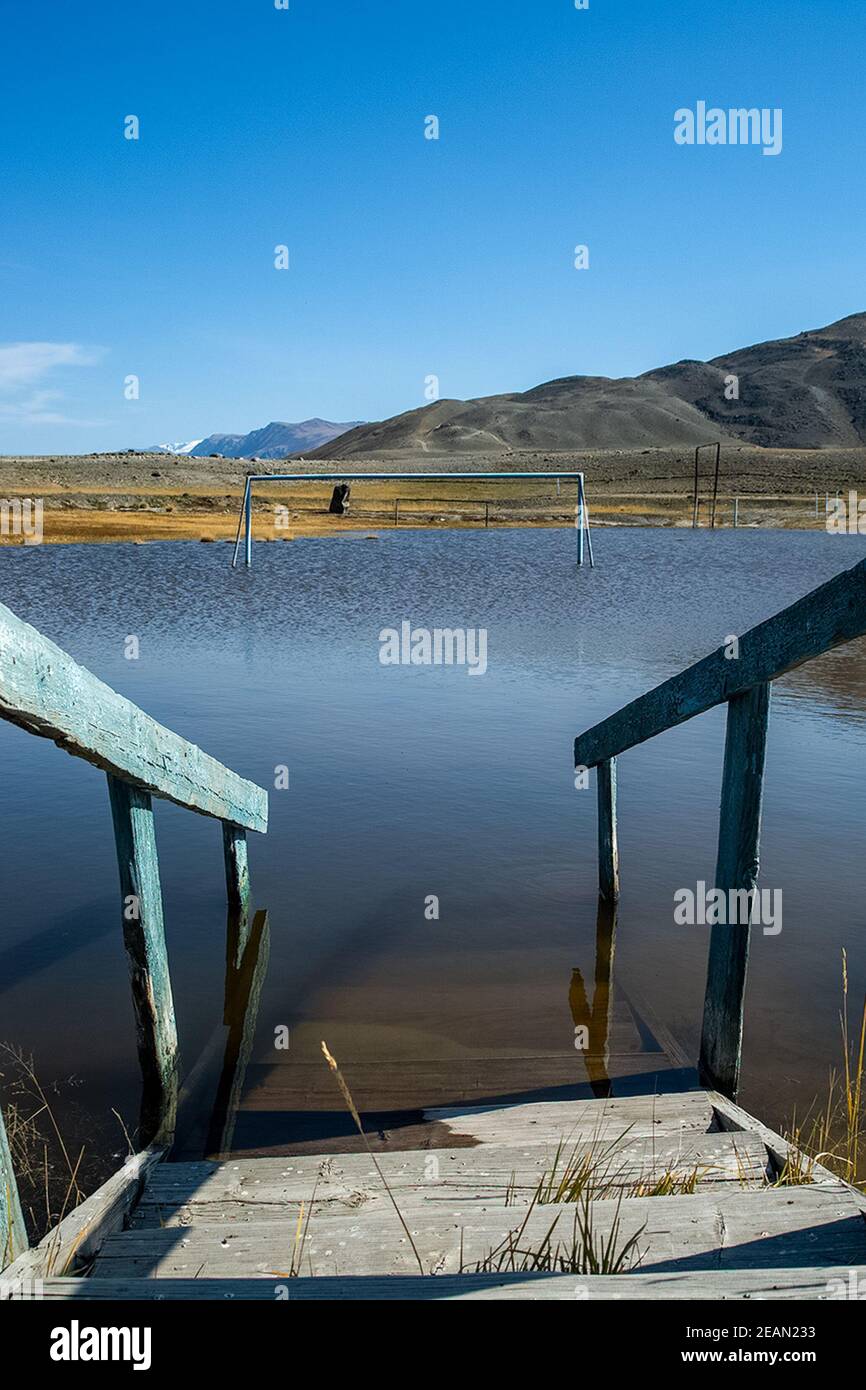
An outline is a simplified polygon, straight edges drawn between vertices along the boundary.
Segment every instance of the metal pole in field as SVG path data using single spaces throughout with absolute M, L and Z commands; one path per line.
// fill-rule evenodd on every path
M 711 517 L 711 528 L 715 528 L 716 508 L 719 478 L 720 460 L 720 442 L 716 442 L 716 449 L 714 484 Z
M 696 446 L 695 453 L 694 499 L 692 529 L 696 528 L 698 524 L 698 507 L 699 463 L 699 446 Z
M 240 543 L 241 531 L 245 514 L 246 500 L 246 492 L 250 482 L 247 481 L 239 510 L 237 530 L 232 562 L 232 568 L 236 568 Z
M 734 501 L 733 522 L 733 527 L 737 529 L 738 521 L 738 503 L 739 499 L 735 497 Z
M 252 482 L 248 479 L 245 500 L 245 564 L 248 569 L 251 565 L 252 518 L 252 505 L 251 501 L 252 493 Z
M 593 556 L 589 508 L 584 496 L 584 519 L 590 567 L 594 569 L 594 556 Z M 583 489 L 583 475 L 581 475 L 581 486 Z
M 581 474 L 578 479 L 578 494 L 577 517 L 578 539 L 578 555 L 577 562 L 579 568 L 583 565 L 584 557 L 584 502 L 583 479 Z

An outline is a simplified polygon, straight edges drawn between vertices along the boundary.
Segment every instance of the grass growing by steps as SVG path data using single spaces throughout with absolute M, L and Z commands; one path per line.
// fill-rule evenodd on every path
M 533 1199 L 520 1226 L 509 1232 L 498 1246 L 494 1247 L 483 1260 L 465 1265 L 461 1250 L 460 1273 L 562 1273 L 582 1275 L 612 1275 L 635 1270 L 640 1262 L 639 1241 L 646 1223 L 626 1239 L 622 1230 L 620 1212 L 623 1194 L 617 1200 L 615 1217 L 606 1236 L 594 1230 L 593 1202 L 587 1191 L 576 1202 L 569 1231 L 566 1213 L 557 1213 L 543 1238 L 533 1246 L 525 1246 L 523 1240 L 527 1224 L 537 1204 L 537 1193 Z
M 840 1011 L 842 1054 L 842 1071 L 831 1071 L 826 1096 L 822 1102 L 815 1101 L 802 1120 L 798 1121 L 796 1111 L 783 1135 L 789 1146 L 789 1157 L 777 1181 L 778 1186 L 800 1185 L 814 1181 L 817 1163 L 862 1190 L 866 1190 L 866 1130 L 863 1104 L 864 1094 L 864 1063 L 866 1059 L 866 999 L 863 1004 L 858 1029 L 852 1034 L 849 1018 L 849 982 L 847 952 L 842 951 L 842 1003 Z

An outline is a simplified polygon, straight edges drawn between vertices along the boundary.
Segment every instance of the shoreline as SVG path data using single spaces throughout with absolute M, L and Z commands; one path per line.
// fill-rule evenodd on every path
M 257 542 L 406 528 L 451 529 L 574 526 L 576 485 L 564 480 L 557 493 L 556 471 L 584 470 L 592 525 L 692 527 L 695 456 L 684 449 L 648 448 L 585 453 L 522 452 L 329 460 L 332 482 L 257 483 L 254 496 L 253 535 Z M 15 504 L 30 499 L 41 503 L 43 544 L 145 543 L 172 540 L 211 542 L 235 539 L 246 473 L 322 471 L 315 459 L 268 461 L 126 453 L 110 455 L 0 458 L 0 545 L 26 545 L 25 535 L 13 534 Z M 723 449 L 716 510 L 716 528 L 731 528 L 736 504 L 738 527 L 824 530 L 825 498 L 854 489 L 866 496 L 866 448 L 805 451 L 768 450 L 745 446 Z M 349 514 L 333 517 L 327 510 L 333 484 L 352 474 L 384 472 L 469 471 L 549 472 L 552 477 L 496 482 L 484 479 L 353 480 Z M 703 465 L 699 480 L 701 527 L 709 525 L 713 476 Z
M 38 545 L 102 544 L 121 543 L 146 544 L 173 541 L 192 543 L 235 543 L 238 518 L 227 511 L 220 514 L 188 512 L 178 515 L 120 510 L 56 510 L 45 507 L 42 538 L 37 541 L 0 531 L 0 547 L 34 548 Z M 307 538 L 337 538 L 374 532 L 421 530 L 463 530 L 574 529 L 572 517 L 543 515 L 491 518 L 486 528 L 483 521 L 462 516 L 400 519 L 398 526 L 383 513 L 337 516 L 324 514 L 296 519 L 290 516 L 288 525 L 276 527 L 272 517 L 256 512 L 253 519 L 254 543 L 278 543 Z M 738 527 L 732 524 L 732 499 L 719 499 L 715 529 L 825 530 L 823 510 L 815 517 L 814 502 L 808 506 L 808 499 L 739 499 Z M 616 527 L 647 527 L 661 529 L 693 529 L 684 503 L 673 509 L 649 506 L 611 506 L 597 502 L 590 515 L 593 529 Z M 708 520 L 702 516 L 700 529 L 711 529 Z

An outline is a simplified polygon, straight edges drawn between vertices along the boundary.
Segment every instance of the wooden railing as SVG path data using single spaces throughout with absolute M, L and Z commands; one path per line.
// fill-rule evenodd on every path
M 106 770 L 120 876 L 123 937 L 129 965 L 143 1085 L 139 1129 L 142 1144 L 154 1146 L 149 1154 L 170 1143 L 174 1131 L 178 1090 L 177 1033 L 166 948 L 152 796 L 164 798 L 221 822 L 229 911 L 229 957 L 239 967 L 250 932 L 250 892 L 246 832 L 267 830 L 267 793 L 160 724 L 82 667 L 52 642 L 0 604 L 0 716 Z M 27 1239 L 3 1120 L 0 1112 L 0 1270 L 27 1249 Z M 125 1179 L 116 1186 L 125 1195 L 132 1181 L 128 1164 Z M 135 1156 L 141 1168 L 148 1154 Z M 75 1219 L 77 1230 L 87 1214 Z
M 738 655 L 728 654 L 730 642 L 581 734 L 575 741 L 575 770 L 597 767 L 599 894 L 611 902 L 620 894 L 616 815 L 616 758 L 628 749 L 724 702 L 728 705 L 715 884 L 722 891 L 755 889 L 758 875 L 761 805 L 771 681 L 834 647 L 866 634 L 866 561 L 862 561 L 738 638 Z M 745 987 L 750 927 L 746 924 L 712 926 L 699 1062 L 702 1080 L 733 1099 L 739 1086 Z

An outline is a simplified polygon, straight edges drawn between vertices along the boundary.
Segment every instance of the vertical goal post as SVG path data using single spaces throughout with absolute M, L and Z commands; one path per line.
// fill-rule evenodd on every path
M 247 474 L 241 503 L 231 568 L 236 568 L 243 532 L 245 568 L 250 568 L 252 561 L 252 502 L 253 484 L 260 483 L 300 482 L 323 482 L 335 485 L 349 481 L 460 481 L 544 479 L 559 484 L 561 480 L 576 481 L 578 494 L 575 521 L 577 533 L 577 566 L 583 567 L 585 553 L 588 557 L 590 567 L 594 567 L 594 561 L 584 472 L 558 471 L 500 472 L 400 472 Z

